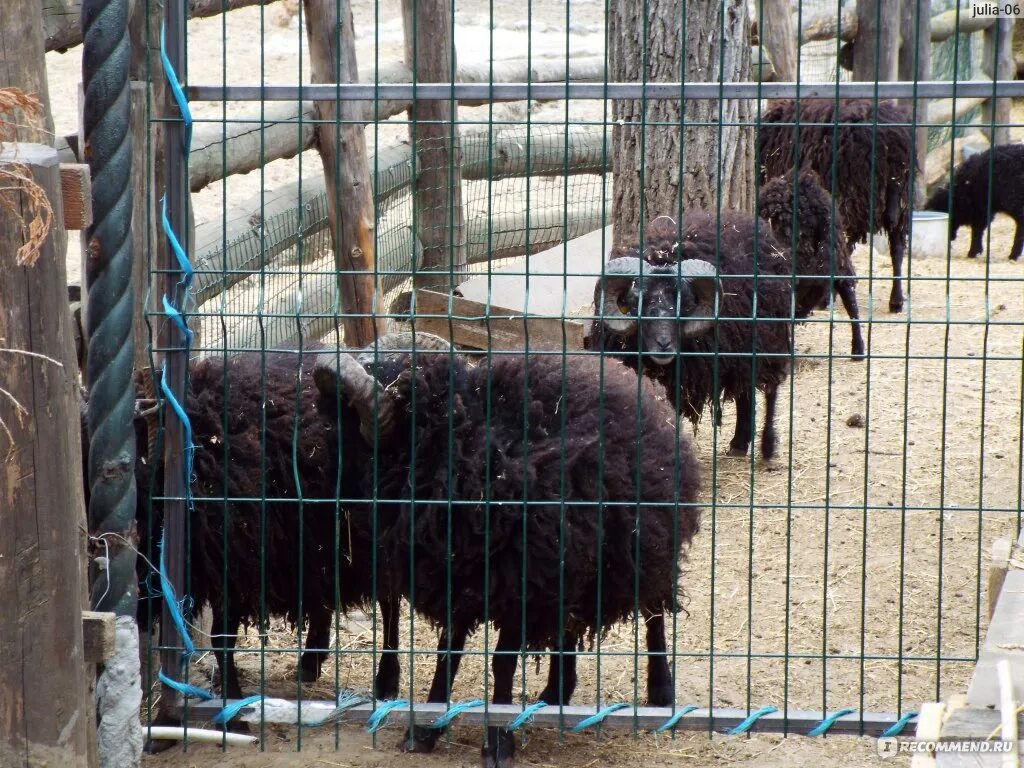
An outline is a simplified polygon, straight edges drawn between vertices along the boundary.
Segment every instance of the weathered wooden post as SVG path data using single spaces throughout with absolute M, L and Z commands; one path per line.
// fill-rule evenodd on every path
M 1015 80 L 1016 70 L 1013 49 L 1014 26 L 1016 19 L 1012 17 L 1001 17 L 984 31 L 984 44 L 982 62 L 982 68 L 986 75 L 994 80 Z M 982 110 L 982 126 L 992 145 L 1003 144 L 1010 141 L 1011 98 L 1003 97 L 986 101 Z M 990 127 L 995 122 L 994 132 Z
M 67 307 L 65 252 L 58 244 L 57 232 L 63 228 L 57 150 L 42 145 L 11 143 L 0 150 L 0 173 L 9 187 L 10 173 L 27 174 L 43 189 L 53 209 L 53 226 L 34 264 L 19 263 L 18 252 L 29 236 L 12 210 L 0 211 L 0 380 L 0 558 L 0 730 L 0 766 L 60 765 L 64 768 L 87 767 L 87 729 L 92 727 L 86 685 L 82 624 L 83 539 L 79 533 L 83 510 L 77 374 L 71 320 Z M 21 192 L 7 193 L 14 212 L 28 213 L 28 195 Z
M 756 0 L 761 17 L 758 29 L 759 43 L 768 51 L 774 70 L 776 79 L 784 82 L 795 81 L 797 72 L 797 43 L 791 0 Z
M 901 0 L 858 0 L 856 10 L 858 23 L 853 56 L 853 77 L 855 81 L 875 82 L 895 81 L 898 71 L 898 57 L 900 30 L 900 24 L 894 20 L 901 18 Z M 878 13 L 882 5 L 882 14 Z
M 899 49 L 898 68 L 899 79 L 903 81 L 925 81 L 930 79 L 930 63 L 931 41 L 930 25 L 931 17 L 931 0 L 903 0 L 905 12 L 901 15 L 901 41 Z M 924 176 L 925 162 L 928 151 L 928 126 L 922 126 L 915 130 L 915 146 L 918 168 L 914 191 L 914 209 L 921 209 L 925 201 L 926 187 Z M 919 123 L 928 123 L 928 99 L 917 99 L 915 105 L 915 99 L 904 99 L 899 102 L 907 108 Z
M 448 293 L 461 282 L 466 272 L 466 234 L 462 202 L 461 173 L 462 152 L 457 127 L 457 104 L 447 100 L 414 100 L 410 108 L 409 135 L 415 150 L 416 168 L 413 181 L 415 234 L 422 246 L 422 264 L 416 265 L 426 273 L 416 273 L 415 288 L 440 288 Z M 402 0 L 405 43 L 405 61 L 414 83 L 452 82 L 456 80 L 456 56 L 452 31 L 452 0 Z
M 323 163 L 329 210 L 329 223 L 338 274 L 339 296 L 345 344 L 351 347 L 369 345 L 384 329 L 383 321 L 373 314 L 382 311 L 377 297 L 377 282 L 374 274 L 376 221 L 363 126 L 357 122 L 362 119 L 363 110 L 359 102 L 338 100 L 316 102 L 317 146 Z M 358 83 L 352 15 L 349 0 L 303 0 L 310 49 L 311 78 L 314 83 Z

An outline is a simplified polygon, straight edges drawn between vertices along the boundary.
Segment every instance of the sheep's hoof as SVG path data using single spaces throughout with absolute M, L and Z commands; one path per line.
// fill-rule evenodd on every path
M 673 684 L 667 682 L 666 684 L 651 686 L 648 689 L 647 705 L 654 707 L 668 707 L 672 706 L 674 694 Z
M 853 349 L 851 352 L 850 359 L 851 361 L 860 362 L 864 361 L 866 358 L 865 351 L 862 349 Z
M 727 452 L 727 456 L 742 458 L 748 456 L 748 447 L 739 447 L 731 445 Z
M 488 727 L 487 743 L 481 750 L 481 765 L 485 768 L 512 768 L 514 764 L 515 740 L 513 733 L 499 727 Z
M 440 731 L 420 726 L 413 726 L 412 730 L 407 731 L 405 738 L 400 746 L 401 751 L 407 753 L 414 753 L 425 754 L 433 751 L 440 733 Z
M 314 682 L 320 677 L 322 668 L 322 660 L 319 654 L 315 654 L 307 652 L 300 658 L 299 676 L 299 680 L 304 683 L 310 683 Z
M 1017 261 L 1021 258 L 1021 253 L 1013 254 L 1011 252 L 1009 259 L 1012 261 Z
M 902 297 L 897 298 L 890 298 L 889 305 L 889 309 L 891 313 L 901 313 L 903 309 L 904 301 Z

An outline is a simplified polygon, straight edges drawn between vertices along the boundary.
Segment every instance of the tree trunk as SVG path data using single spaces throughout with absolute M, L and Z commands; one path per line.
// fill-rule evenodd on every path
M 751 128 L 735 126 L 751 119 L 750 100 L 649 100 L 645 104 L 639 100 L 617 100 L 614 105 L 613 216 L 616 246 L 638 241 L 644 222 L 661 214 L 680 216 L 683 209 L 718 207 L 753 211 L 753 138 Z M 682 0 L 621 0 L 610 13 L 609 32 L 613 80 L 620 82 L 678 81 L 683 68 L 685 82 L 750 81 L 749 23 L 746 0 L 702 1 L 686 3 L 685 31 Z
M 761 45 L 767 50 L 772 62 L 777 80 L 787 82 L 796 80 L 797 61 L 796 36 L 790 0 L 757 0 L 757 4 L 763 4 L 760 12 L 763 18 L 759 22 L 759 35 Z

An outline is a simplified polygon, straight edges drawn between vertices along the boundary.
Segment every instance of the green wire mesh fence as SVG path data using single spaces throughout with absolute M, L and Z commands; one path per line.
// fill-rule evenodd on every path
M 196 654 L 179 675 L 217 698 L 184 707 L 185 717 L 330 724 L 356 712 L 444 727 L 455 718 L 521 727 L 519 714 L 577 675 L 572 706 L 529 713 L 565 728 L 615 723 L 634 728 L 882 732 L 919 707 L 967 685 L 987 625 L 986 558 L 992 542 L 1020 531 L 1022 463 L 1021 263 L 1005 259 L 1012 227 L 997 217 L 981 259 L 966 259 L 963 239 L 931 246 L 923 219 L 913 218 L 904 278 L 907 301 L 902 313 L 889 312 L 890 263 L 879 231 L 852 250 L 867 359 L 849 360 L 849 323 L 834 299 L 794 323 L 796 268 L 779 271 L 749 259 L 740 279 L 785 293 L 781 314 L 710 319 L 703 347 L 686 349 L 648 385 L 621 364 L 652 353 L 636 338 L 615 356 L 586 342 L 606 261 L 661 213 L 686 226 L 691 204 L 684 191 L 707 176 L 713 236 L 707 261 L 721 266 L 744 194 L 759 208 L 764 184 L 753 161 L 755 131 L 775 104 L 767 98 L 713 100 L 631 94 L 641 118 L 626 118 L 610 97 L 534 101 L 529 87 L 479 104 L 471 95 L 446 118 L 416 123 L 390 97 L 363 101 L 363 119 L 337 122 L 307 107 L 310 61 L 301 13 L 273 24 L 271 6 L 239 10 L 191 28 L 187 86 L 200 127 L 243 118 L 260 123 L 267 104 L 232 100 L 240 66 L 258 64 L 268 96 L 297 105 L 292 150 L 280 152 L 261 139 L 256 172 L 221 179 L 192 197 L 199 226 L 192 244 L 194 345 L 188 409 L 196 445 L 184 594 L 193 618 L 212 603 L 215 626 L 198 647 L 223 652 L 225 635 L 239 678 L 215 671 L 218 653 Z M 434 15 L 438 38 L 454 35 L 460 82 L 489 84 L 572 80 L 610 90 L 614 55 L 604 46 L 610 7 L 532 2 L 526 22 L 483 5 Z M 304 131 L 325 127 L 362 130 L 373 198 L 367 240 L 336 254 L 325 170 Z M 778 393 L 776 455 L 763 461 L 755 438 L 743 456 L 726 455 L 739 420 L 761 436 L 766 406 L 758 393 L 744 411 L 734 390 L 689 406 L 662 385 L 695 359 L 709 360 L 714 390 L 731 359 L 753 360 L 748 377 L 784 362 Z M 347 276 L 338 259 L 364 256 L 371 242 L 372 323 L 377 332 L 428 331 L 456 342 L 457 353 L 416 346 L 422 369 L 447 361 L 441 385 L 411 375 L 406 359 L 347 336 Z M 354 50 L 364 84 L 406 83 L 400 3 L 354 2 Z M 661 535 L 672 549 L 694 534 L 687 555 L 661 576 L 678 583 L 680 604 L 643 602 L 657 590 L 625 562 L 645 550 L 644 524 L 672 509 Z M 834 214 L 845 187 L 862 185 L 871 217 L 894 214 L 865 179 L 903 172 L 883 163 L 887 132 L 870 116 L 860 134 L 870 173 L 818 171 Z M 929 81 L 970 80 L 989 69 L 974 31 L 932 45 Z M 922 160 L 982 116 L 1019 140 L 1019 106 L 998 124 L 990 106 L 931 127 Z M 645 203 L 632 219 L 615 185 L 625 178 L 672 189 L 668 207 Z M 837 78 L 835 39 L 823 54 L 802 48 L 801 81 L 832 88 Z M 430 689 L 437 652 L 455 642 L 471 629 L 452 690 Z M 728 349 L 728 332 L 753 326 L 784 341 L 779 348 Z M 425 244 L 441 241 L 441 275 L 459 275 L 454 297 L 427 279 Z M 904 168 L 906 185 L 937 187 L 958 155 L 953 144 L 931 180 L 926 166 Z M 564 637 L 536 648 L 524 642 L 538 616 L 567 623 Z M 652 17 L 632 18 L 652 40 L 651 56 L 686 58 L 666 41 Z M 559 383 L 530 396 L 531 383 L 508 372 L 515 366 L 544 366 Z M 646 690 L 648 654 L 665 656 L 671 676 L 666 689 Z M 655 466 L 672 477 L 670 492 L 647 499 L 640 479 Z M 839 224 L 824 229 L 827 276 L 840 273 Z M 354 360 L 371 397 L 328 386 L 352 374 L 340 359 Z M 640 277 L 617 309 L 639 313 L 652 298 Z M 634 405 L 629 426 L 613 417 L 626 375 Z M 623 470 L 633 497 L 605 499 L 606 479 Z M 641 429 L 635 403 L 653 399 L 664 418 Z M 511 692 L 494 686 L 508 657 L 520 659 Z M 719 69 L 748 43 L 740 35 L 721 47 Z M 649 100 L 687 105 L 683 115 L 644 110 Z M 719 313 L 739 288 L 733 279 L 709 306 Z M 416 180 L 455 176 L 461 195 Z M 577 663 L 540 668 L 558 645 Z M 490 612 L 526 592 L 515 619 Z M 418 136 L 424 125 L 451 129 L 459 140 Z M 304 13 L 349 12 L 348 3 L 306 5 Z M 555 562 L 554 577 L 535 585 L 530 568 Z M 479 602 L 479 621 L 458 628 L 453 621 Z M 480 569 L 467 572 L 468 538 L 479 547 Z M 219 86 L 229 101 L 208 104 L 201 86 Z M 722 137 L 751 142 L 746 162 Z M 586 582 L 588 608 L 565 603 Z M 616 509 L 629 504 L 638 517 L 625 529 Z M 572 532 L 594 525 L 592 552 Z M 663 621 L 667 647 L 647 641 Z M 253 694 L 241 710 L 221 710 L 242 694 Z M 802 15 L 839 10 L 807 1 Z M 778 236 L 777 251 L 789 254 L 796 238 Z M 700 533 L 688 530 L 696 505 L 702 510 Z M 148 313 L 154 328 L 167 321 L 162 310 Z M 694 310 L 680 297 L 672 317 Z M 235 42 L 259 33 L 257 49 Z M 233 641 L 239 619 L 254 625 Z M 147 496 L 163 502 L 156 477 Z M 627 594 L 626 612 L 608 601 Z M 933 16 L 954 7 L 934 0 Z M 284 706 L 309 701 L 304 715 Z

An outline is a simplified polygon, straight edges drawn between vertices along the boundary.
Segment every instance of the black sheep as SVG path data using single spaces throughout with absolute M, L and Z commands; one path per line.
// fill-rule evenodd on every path
M 342 423 L 340 436 L 336 420 L 323 418 L 316 409 L 317 396 L 309 370 L 300 370 L 300 358 L 296 353 L 277 352 L 268 354 L 246 353 L 228 359 L 210 358 L 191 365 L 186 409 L 192 426 L 194 450 L 192 494 L 197 499 L 188 521 L 189 580 L 184 590 L 196 606 L 211 605 L 213 629 L 223 691 L 228 698 L 242 697 L 232 652 L 241 623 L 258 624 L 268 613 L 285 617 L 293 625 L 309 620 L 308 651 L 301 656 L 300 677 L 307 682 L 316 679 L 326 655 L 334 595 L 335 553 L 342 610 L 369 603 L 373 596 L 373 524 L 369 516 L 343 510 L 339 521 L 335 520 L 335 505 L 315 502 L 351 494 L 355 478 L 343 467 L 338 487 L 338 466 L 326 460 L 336 442 L 356 440 L 353 423 Z M 163 485 L 163 460 L 150 463 L 148 456 L 163 449 L 152 441 L 144 418 L 136 418 L 139 549 L 156 564 L 156 546 L 148 546 L 148 530 L 159 536 L 163 517 L 160 503 L 154 503 L 150 522 L 146 493 L 153 473 L 157 490 Z M 385 627 L 385 649 L 397 649 L 398 598 L 389 598 L 379 564 L 377 592 Z M 399 663 L 394 653 L 382 655 L 374 689 L 379 697 L 390 698 L 398 693 Z M 300 519 L 296 475 L 305 501 Z M 88 441 L 83 431 L 83 462 L 88 466 Z M 267 498 L 265 506 L 252 499 Z M 296 611 L 301 596 L 302 616 Z M 261 600 L 261 580 L 266 601 Z M 143 383 L 137 376 L 137 392 Z
M 388 567 L 414 609 L 443 630 L 429 702 L 446 701 L 468 635 L 488 619 L 499 632 L 493 663 L 495 703 L 512 703 L 514 674 L 521 651 L 574 651 L 582 640 L 639 612 L 646 623 L 649 703 L 668 706 L 675 694 L 666 656 L 664 615 L 677 610 L 677 575 L 683 551 L 698 530 L 698 466 L 686 439 L 677 439 L 672 410 L 622 365 L 604 365 L 594 357 L 564 363 L 550 356 L 496 356 L 472 368 L 462 357 L 420 352 L 413 368 L 409 355 L 389 355 L 377 361 L 330 353 L 323 356 L 313 375 L 322 393 L 321 410 L 340 407 L 343 422 L 361 418 L 365 438 L 377 431 L 379 462 L 367 465 L 371 452 L 352 445 L 345 457 L 359 464 L 364 483 L 360 498 L 376 498 L 387 527 Z M 569 701 L 575 682 L 575 656 L 566 656 L 554 663 L 541 699 L 550 704 Z M 491 729 L 482 759 L 489 765 L 515 750 L 511 732 Z M 438 732 L 417 728 L 404 748 L 423 752 L 432 748 Z
M 794 213 L 794 173 L 791 169 L 786 175 L 771 179 L 763 186 L 759 200 L 759 215 L 770 224 L 777 239 L 784 246 L 793 246 L 794 223 L 797 229 L 795 246 L 793 250 L 796 275 L 795 318 L 804 319 L 815 309 L 827 307 L 830 295 L 838 294 L 852 323 L 851 354 L 854 359 L 862 359 L 865 351 L 859 320 L 859 312 L 856 294 L 856 273 L 851 258 L 849 246 L 843 234 L 844 224 L 837 209 L 833 220 L 833 198 L 822 188 L 819 176 L 812 170 L 801 170 L 796 181 L 796 209 Z
M 737 212 L 685 211 L 679 238 L 675 221 L 661 216 L 648 228 L 644 250 L 634 248 L 609 261 L 595 288 L 594 316 L 587 347 L 619 355 L 632 369 L 642 365 L 644 373 L 660 381 L 679 412 L 697 425 L 707 405 L 711 405 L 720 424 L 719 402 L 722 397 L 736 402 L 737 419 L 728 454 L 735 456 L 747 455 L 752 438 L 752 410 L 755 389 L 765 393 L 765 410 L 760 449 L 765 460 L 773 457 L 776 444 L 774 417 L 778 388 L 788 375 L 792 310 L 792 267 L 765 221 Z M 721 292 L 716 315 L 714 276 L 720 277 Z M 757 296 L 756 318 L 753 307 Z
M 1009 258 L 1018 261 L 1024 247 L 1024 144 L 1008 144 L 997 146 L 969 158 L 955 169 L 952 186 L 952 197 L 948 187 L 940 187 L 930 196 L 925 209 L 949 213 L 949 240 L 955 239 L 959 226 L 971 226 L 971 239 L 968 256 L 973 259 L 982 253 L 982 236 L 996 213 L 1005 213 L 1014 219 L 1016 227 Z M 990 166 L 992 170 L 991 183 L 991 203 L 989 200 Z
M 888 235 L 893 274 L 893 283 L 889 301 L 890 312 L 902 312 L 904 300 L 901 281 L 903 259 L 906 251 L 910 217 L 909 187 L 911 170 L 916 161 L 912 154 L 911 116 L 908 110 L 889 101 L 876 104 L 870 99 L 844 99 L 838 101 L 823 99 L 806 99 L 800 101 L 799 162 L 795 156 L 797 111 L 793 100 L 778 101 L 764 114 L 760 134 L 760 170 L 763 183 L 796 167 L 813 169 L 824 182 L 823 187 L 834 194 L 837 208 L 845 225 L 845 234 L 851 249 L 857 242 L 866 242 L 869 233 L 883 231 Z

